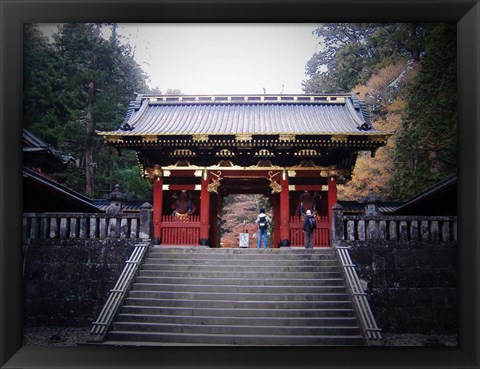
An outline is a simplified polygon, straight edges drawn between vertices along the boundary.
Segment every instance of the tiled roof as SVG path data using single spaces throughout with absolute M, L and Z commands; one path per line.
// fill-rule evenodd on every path
M 366 204 L 355 201 L 337 201 L 342 207 L 343 213 L 364 213 Z M 378 203 L 378 210 L 385 214 L 389 214 L 395 211 L 405 203 L 403 202 L 390 202 L 387 201 Z
M 441 209 L 438 211 L 456 212 L 457 198 L 457 175 L 455 174 L 433 185 L 420 193 L 409 199 L 400 207 L 395 211 L 400 214 L 424 212 L 425 210 L 433 211 L 432 208 L 436 208 Z
M 59 151 L 26 129 L 24 127 L 23 132 L 23 152 L 28 154 L 33 153 L 40 153 L 51 154 L 54 158 L 59 159 L 65 164 L 71 161 L 75 162 L 75 158 L 72 156 Z
M 146 202 L 153 202 L 150 200 L 128 200 L 124 202 L 122 202 L 122 212 L 140 212 L 140 209 L 142 205 Z M 97 207 L 102 211 L 106 211 L 110 203 L 108 200 L 104 199 L 93 199 L 92 201 L 93 205 Z
M 23 178 L 28 180 L 40 187 L 48 190 L 64 200 L 66 204 L 74 204 L 79 206 L 84 210 L 92 212 L 101 212 L 100 208 L 94 205 L 89 198 L 59 183 L 47 176 L 41 173 L 39 173 L 24 166 L 23 169 Z M 49 196 L 47 191 L 45 196 Z
M 139 96 L 135 104 L 131 102 L 124 124 L 115 131 L 97 133 L 104 136 L 113 135 L 129 136 L 146 135 L 184 135 L 207 134 L 211 135 L 246 134 L 267 134 L 334 135 L 338 134 L 359 135 L 386 134 L 377 131 L 372 127 L 364 104 L 354 96 L 344 95 L 286 96 L 282 95 L 244 96 L 227 96 Z

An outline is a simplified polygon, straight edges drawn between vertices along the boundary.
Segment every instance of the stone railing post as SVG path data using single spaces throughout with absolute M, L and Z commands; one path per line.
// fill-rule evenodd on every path
M 331 242 L 332 246 L 339 246 L 344 237 L 344 233 L 343 216 L 343 209 L 340 204 L 336 203 L 332 208 L 332 213 L 331 236 Z
M 139 238 L 144 239 L 150 239 L 153 234 L 152 210 L 153 209 L 152 204 L 146 202 L 140 206 L 140 215 L 139 234 Z

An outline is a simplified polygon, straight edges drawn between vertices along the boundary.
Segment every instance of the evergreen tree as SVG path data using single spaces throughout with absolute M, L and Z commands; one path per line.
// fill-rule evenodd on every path
M 406 98 L 406 106 L 403 118 L 403 123 L 394 154 L 394 172 L 392 182 L 392 189 L 401 198 L 410 197 L 450 175 L 455 174 L 457 167 L 457 145 L 456 52 L 456 29 L 454 25 L 444 24 L 433 25 L 427 39 L 425 54 L 421 60 L 421 69 L 408 88 Z
M 56 92 L 62 91 L 62 79 L 58 72 L 61 61 L 54 48 L 49 44 L 47 39 L 38 29 L 36 25 L 27 23 L 24 27 L 23 50 L 23 84 L 24 88 L 23 101 L 23 121 L 24 127 L 35 132 L 47 142 L 52 145 L 58 147 L 61 140 L 58 136 L 58 129 L 60 124 L 70 119 L 69 111 L 62 103 L 63 95 Z
M 378 149 L 382 164 L 367 163 L 368 158 L 361 154 L 354 173 L 356 178 L 339 193 L 352 198 L 363 195 L 366 189 L 362 188 L 368 182 L 368 177 L 374 177 L 378 183 L 377 190 L 388 197 L 405 199 L 418 193 L 433 184 L 456 172 L 457 161 L 456 56 L 456 35 L 454 26 L 446 24 L 323 24 L 315 31 L 323 48 L 321 52 L 315 54 L 306 66 L 306 74 L 310 78 L 303 83 L 305 93 L 359 92 L 369 107 L 374 125 L 379 128 L 391 128 L 396 132 L 386 148 Z M 406 62 L 415 72 L 401 78 L 395 78 L 396 66 Z M 396 80 L 404 81 L 397 85 Z M 398 110 L 399 103 L 403 110 Z
M 140 197 L 147 198 L 151 196 L 150 187 L 147 181 L 140 182 L 141 173 L 134 153 L 126 153 L 120 157 L 104 144 L 101 139 L 95 135 L 95 130 L 113 130 L 121 124 L 129 102 L 136 92 L 147 93 L 146 76 L 133 58 L 129 47 L 120 44 L 115 25 L 87 24 L 65 24 L 60 27 L 53 44 L 48 44 L 34 25 L 27 26 L 24 48 L 26 57 L 25 72 L 25 125 L 30 127 L 33 132 L 60 149 L 73 155 L 79 160 L 80 168 L 68 168 L 66 172 L 56 173 L 55 177 L 72 188 L 89 196 L 97 197 L 111 190 L 116 183 L 121 184 L 123 192 L 131 189 L 130 197 Z M 108 40 L 102 35 L 106 27 L 111 27 L 111 36 Z
M 417 60 L 424 48 L 424 27 L 420 24 L 397 23 L 393 24 L 363 23 L 337 23 L 335 24 L 323 24 L 313 32 L 320 40 L 322 51 L 315 53 L 307 63 L 306 70 L 307 80 L 303 82 L 303 88 L 306 93 L 326 93 L 345 92 L 349 91 L 358 84 L 364 84 L 371 76 L 382 68 L 403 59 Z

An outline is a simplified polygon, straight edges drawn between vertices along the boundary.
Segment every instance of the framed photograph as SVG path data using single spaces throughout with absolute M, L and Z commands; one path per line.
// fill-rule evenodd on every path
M 175 1 L 171 0 L 133 1 L 44 1 L 19 2 L 0 0 L 1 24 L 1 76 L 0 169 L 0 294 L 0 367 L 5 368 L 76 368 L 120 367 L 125 368 L 230 368 L 366 368 L 480 368 L 479 353 L 479 259 L 478 231 L 480 222 L 478 205 L 480 186 L 478 145 L 480 125 L 480 6 L 478 0 L 434 0 L 423 2 L 387 0 L 381 2 L 359 1 L 309 0 L 297 2 L 289 0 L 264 0 L 256 2 L 224 1 Z M 163 23 L 334 23 L 338 22 L 431 23 L 453 23 L 457 24 L 458 98 L 459 119 L 458 194 L 458 343 L 456 347 L 414 347 L 354 346 L 350 347 L 326 346 L 211 347 L 193 346 L 122 347 L 79 346 L 75 347 L 23 346 L 22 208 L 23 193 L 21 176 L 22 160 L 21 152 L 23 81 L 23 31 L 25 23 L 70 23 L 74 22 Z M 249 233 L 240 233 L 239 248 L 249 247 Z

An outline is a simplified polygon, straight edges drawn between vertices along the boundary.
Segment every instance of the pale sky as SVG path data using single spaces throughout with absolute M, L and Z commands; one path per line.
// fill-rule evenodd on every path
M 293 94 L 302 93 L 301 84 L 305 78 L 305 65 L 317 49 L 318 40 L 312 33 L 318 24 L 191 24 L 177 24 L 119 24 L 118 34 L 124 37 L 135 50 L 135 58 L 150 79 L 149 87 L 158 87 L 163 93 L 168 89 L 179 89 L 185 94 L 262 94 L 265 87 L 267 94 Z

